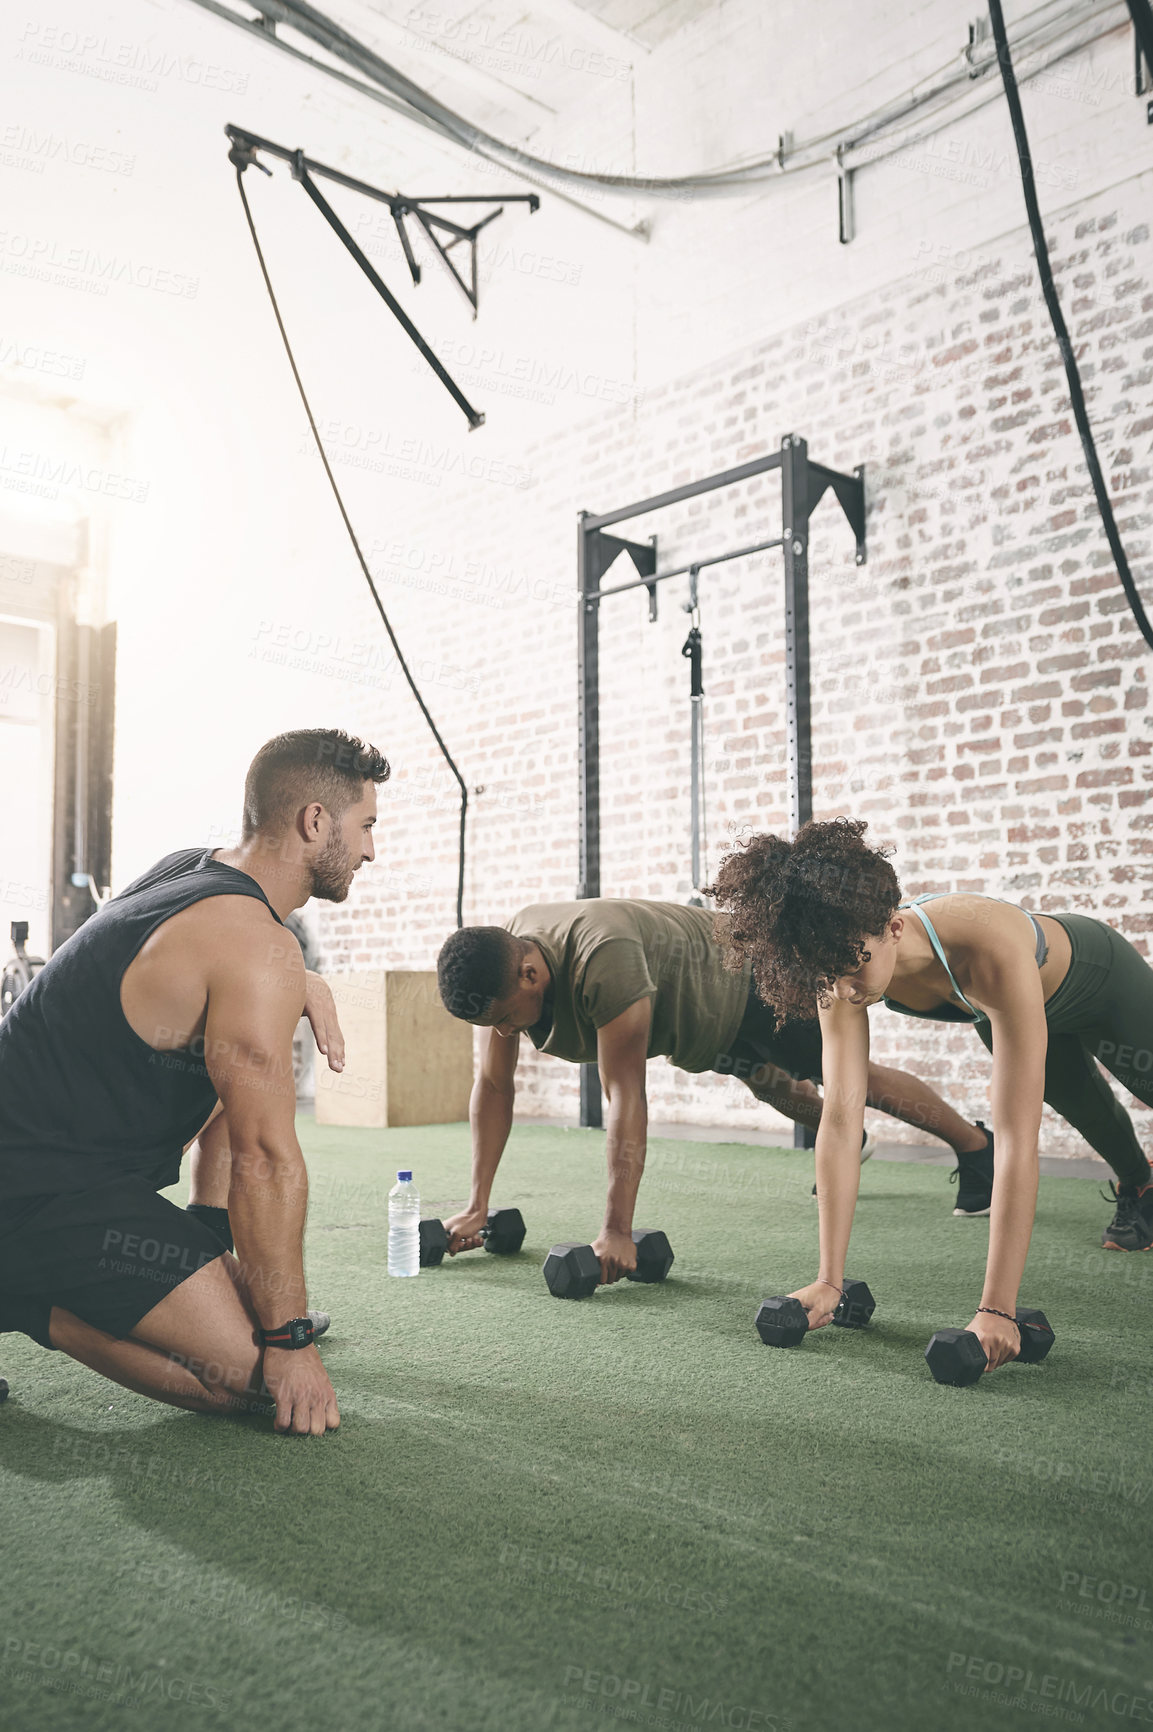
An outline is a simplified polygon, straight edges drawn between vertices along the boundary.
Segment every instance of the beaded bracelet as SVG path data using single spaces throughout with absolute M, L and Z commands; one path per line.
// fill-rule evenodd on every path
M 1015 1317 L 996 1308 L 981 1306 L 977 1306 L 978 1313 L 984 1313 L 996 1315 L 1001 1317 L 1008 1321 L 1013 1322 L 1020 1330 L 1020 1327 Z
M 823 1284 L 831 1287 L 843 1296 L 843 1289 L 837 1285 L 819 1278 L 817 1278 L 816 1284 Z

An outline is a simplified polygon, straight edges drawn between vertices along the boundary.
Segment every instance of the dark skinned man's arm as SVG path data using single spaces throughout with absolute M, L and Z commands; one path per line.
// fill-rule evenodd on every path
M 636 1249 L 631 1238 L 636 1199 L 646 1159 L 647 1135 L 646 1059 L 651 1025 L 651 1001 L 645 997 L 598 1030 L 598 1069 L 608 1105 L 606 1148 L 609 1181 L 603 1229 L 592 1247 L 601 1261 L 602 1281 L 614 1282 L 636 1267 Z
M 472 1145 L 472 1184 L 468 1207 L 444 1222 L 450 1237 L 449 1254 L 478 1247 L 483 1242 L 479 1234 L 487 1219 L 492 1184 L 513 1123 L 515 1092 L 515 1074 L 519 1053 L 520 1035 L 503 1036 L 490 1026 L 480 1031 L 480 1064 L 470 1097 L 470 1121 Z

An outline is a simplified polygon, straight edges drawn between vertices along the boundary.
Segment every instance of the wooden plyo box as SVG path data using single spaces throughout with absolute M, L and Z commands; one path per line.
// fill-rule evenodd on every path
M 434 971 L 378 970 L 325 976 L 332 990 L 345 1040 L 345 1070 L 334 1074 L 319 1053 L 315 1061 L 315 1115 L 317 1124 L 368 1127 L 386 1127 L 467 1121 L 473 1069 L 473 1032 L 470 1024 L 448 1015 L 439 998 Z

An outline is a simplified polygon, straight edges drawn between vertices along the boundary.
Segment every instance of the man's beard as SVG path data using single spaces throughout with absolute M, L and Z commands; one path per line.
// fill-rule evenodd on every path
M 312 866 L 310 895 L 314 898 L 336 902 L 342 902 L 347 898 L 351 884 L 353 871 L 351 856 L 339 835 L 334 832 Z

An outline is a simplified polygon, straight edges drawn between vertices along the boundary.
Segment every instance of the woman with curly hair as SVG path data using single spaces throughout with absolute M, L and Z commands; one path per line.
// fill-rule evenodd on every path
M 1137 1098 L 1153 1107 L 1153 970 L 1120 933 L 1101 921 L 1080 914 L 1038 915 L 988 895 L 940 893 L 905 902 L 885 851 L 864 843 L 865 822 L 842 818 L 805 824 L 794 839 L 756 834 L 723 860 L 712 894 L 730 918 L 728 937 L 734 960 L 749 958 L 757 990 L 781 1019 L 818 1012 L 823 1045 L 824 1103 L 816 1146 L 820 1249 L 819 1277 L 797 1293 L 814 1329 L 830 1322 L 840 1294 L 857 1193 L 869 1040 L 868 1007 L 880 1002 L 904 1015 L 971 1024 L 993 1056 L 991 1103 L 996 1152 L 985 1285 L 970 1331 L 979 1337 L 991 1370 L 1017 1356 L 1019 1341 L 1014 1315 L 1035 1212 L 1041 1103 L 1046 1101 L 1108 1162 L 1117 1177 L 1115 1215 L 1101 1237 L 1107 1250 L 1153 1249 L 1153 1181 L 1129 1116 L 1099 1071 L 1098 1060 Z

